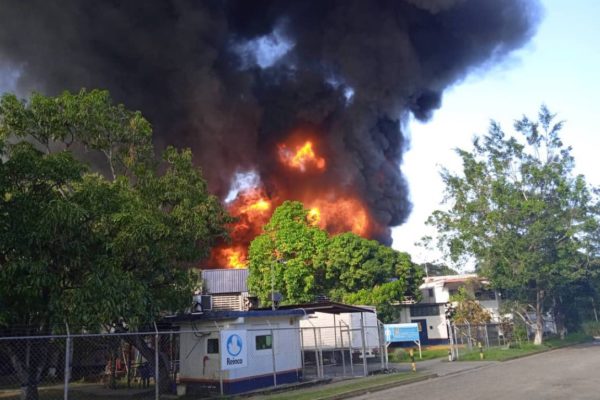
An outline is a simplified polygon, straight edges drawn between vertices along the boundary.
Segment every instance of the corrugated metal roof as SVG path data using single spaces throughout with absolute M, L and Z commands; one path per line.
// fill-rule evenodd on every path
M 202 270 L 203 292 L 206 294 L 237 293 L 246 292 L 248 291 L 247 287 L 248 269 L 214 269 L 212 270 Z

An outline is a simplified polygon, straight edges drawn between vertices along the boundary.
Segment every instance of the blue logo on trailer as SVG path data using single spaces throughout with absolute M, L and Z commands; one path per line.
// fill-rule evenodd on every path
M 236 334 L 233 334 L 228 337 L 226 345 L 227 351 L 231 356 L 237 356 L 241 353 L 243 345 L 243 344 L 242 340 L 240 336 Z
M 417 323 L 407 323 L 403 324 L 384 324 L 385 338 L 386 342 L 390 343 L 397 342 L 412 342 L 419 341 L 419 328 Z

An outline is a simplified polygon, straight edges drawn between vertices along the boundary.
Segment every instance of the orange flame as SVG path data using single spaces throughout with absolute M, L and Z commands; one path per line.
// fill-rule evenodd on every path
M 311 208 L 308 213 L 308 220 L 311 225 L 318 225 L 321 219 L 321 213 L 319 209 L 317 208 Z
M 322 171 L 326 168 L 326 162 L 324 158 L 316 155 L 315 151 L 313 149 L 313 144 L 311 141 L 307 141 L 301 146 L 297 146 L 294 151 L 284 144 L 279 145 L 279 158 L 282 163 L 290 168 L 298 170 L 301 172 L 305 172 L 310 169 Z
M 246 268 L 247 264 L 247 258 L 246 260 L 245 250 L 240 248 L 229 247 L 227 248 L 219 249 L 218 253 L 216 256 L 217 260 L 221 261 L 222 264 L 226 264 L 230 268 L 238 269 L 242 268 Z
M 368 213 L 363 205 L 358 199 L 352 198 L 339 198 L 333 201 L 318 199 L 312 202 L 308 215 L 310 221 L 333 234 L 351 231 L 357 235 L 364 236 L 368 233 L 369 223 Z
M 243 206 L 238 210 L 239 214 L 247 214 L 256 212 L 260 213 L 265 212 L 271 209 L 271 203 L 268 199 L 264 198 L 260 198 L 252 203 Z

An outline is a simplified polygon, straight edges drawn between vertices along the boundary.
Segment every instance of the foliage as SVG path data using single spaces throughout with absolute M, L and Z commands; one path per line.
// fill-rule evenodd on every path
M 450 301 L 454 303 L 452 321 L 457 324 L 469 324 L 482 325 L 490 322 L 491 316 L 489 312 L 481 306 L 474 296 L 470 294 L 465 287 L 460 287 L 457 294 L 451 296 Z
M 530 343 L 522 342 L 517 345 L 506 347 L 492 347 L 484 349 L 484 361 L 506 361 L 558 348 L 588 342 L 592 339 L 587 335 L 579 333 L 573 333 L 568 335 L 565 339 L 551 338 L 545 341 L 543 345 L 535 345 Z M 458 361 L 480 361 L 479 350 L 473 350 L 460 355 Z
M 415 360 L 418 362 L 428 360 L 448 357 L 448 348 L 422 348 L 421 354 L 422 358 L 419 357 L 419 353 L 418 349 L 413 349 L 414 351 Z M 397 348 L 393 349 L 391 348 L 388 350 L 389 354 L 389 361 L 393 363 L 398 363 L 411 362 L 411 360 L 408 348 Z
M 190 150 L 178 151 L 170 147 L 164 152 L 162 165 L 153 160 L 150 124 L 137 112 L 128 111 L 121 105 L 113 105 L 106 91 L 82 91 L 77 94 L 64 93 L 56 98 L 35 94 L 27 101 L 20 101 L 13 95 L 4 95 L 0 100 L 0 333 L 42 335 L 59 332 L 68 327 L 72 332 L 124 326 L 138 328 L 156 320 L 162 312 L 181 310 L 189 305 L 191 294 L 196 285 L 196 276 L 190 269 L 194 262 L 206 257 L 214 241 L 226 235 L 224 226 L 230 219 L 215 197 L 208 194 L 205 181 L 192 163 Z M 33 359 L 30 355 L 36 343 L 27 340 L 24 346 L 6 346 L 14 369 L 20 374 L 24 398 L 37 399 L 37 384 L 44 371 L 44 356 Z M 110 180 L 90 170 L 74 156 L 95 158 L 87 150 L 104 155 Z M 135 346 L 149 360 L 153 360 L 153 351 L 139 339 Z M 169 375 L 163 360 L 160 387 L 169 388 Z M 51 356 L 46 346 L 45 356 Z
M 590 336 L 600 337 L 600 321 L 587 321 L 582 324 L 582 329 L 584 333 Z
M 446 265 L 427 262 L 419 265 L 419 266 L 424 272 L 428 276 L 439 276 L 458 275 L 459 273 L 458 271 Z
M 249 273 L 248 284 L 251 291 L 264 303 L 270 304 L 270 295 L 273 282 L 275 291 L 283 294 L 283 303 L 293 304 L 312 301 L 321 290 L 323 281 L 323 262 L 327 244 L 327 233 L 311 224 L 308 218 L 308 212 L 300 202 L 286 201 L 275 210 L 269 222 L 264 228 L 264 233 L 256 237 L 252 242 L 249 249 Z
M 463 164 L 463 172 L 460 176 L 443 169 L 442 177 L 446 187 L 446 201 L 450 207 L 446 211 L 436 210 L 427 222 L 438 228 L 440 246 L 455 262 L 467 257 L 474 258 L 480 273 L 489 278 L 496 288 L 507 289 L 513 296 L 531 305 L 536 315 L 536 343 L 542 343 L 542 318 L 552 299 L 558 297 L 560 288 L 585 278 L 590 272 L 590 255 L 597 250 L 598 243 L 593 239 L 598 230 L 598 202 L 584 177 L 573 175 L 574 160 L 570 148 L 564 145 L 559 135 L 563 123 L 554 121 L 555 116 L 542 106 L 537 123 L 525 117 L 515 122 L 515 128 L 522 138 L 507 137 L 498 124 L 493 121 L 487 135 L 475 139 L 473 151 L 457 150 Z
M 122 105 L 112 106 L 108 93 L 98 91 L 75 94 L 65 93 L 57 97 L 46 97 L 35 93 L 28 101 L 19 101 L 12 94 L 0 98 L 0 134 L 3 142 L 0 169 L 0 320 L 6 329 L 22 328 L 28 334 L 55 332 L 64 328 L 93 330 L 120 321 L 136 326 L 153 321 L 163 311 L 181 309 L 186 306 L 196 278 L 189 268 L 196 261 L 206 256 L 214 240 L 225 235 L 224 225 L 229 219 L 216 198 L 208 194 L 205 181 L 191 162 L 191 152 L 166 149 L 161 166 L 152 161 L 151 130 L 139 113 L 127 111 Z M 106 154 L 116 179 L 107 180 L 76 159 L 70 150 L 79 144 Z
M 151 127 L 148 121 L 144 119 L 140 112 L 129 111 L 122 104 L 114 105 L 107 91 L 97 90 L 87 91 L 83 89 L 76 94 L 65 92 L 56 97 L 49 97 L 34 92 L 27 101 L 20 101 L 14 94 L 5 94 L 0 100 L 0 115 L 2 119 L 0 126 L 0 137 L 32 138 L 47 154 L 56 149 L 76 149 L 82 147 L 86 150 L 97 152 L 104 156 L 106 165 L 100 167 L 108 167 L 111 179 L 116 178 L 117 174 L 124 175 L 134 166 L 150 160 L 152 156 Z
M 390 321 L 394 319 L 397 303 L 408 297 L 417 299 L 421 292 L 417 290 L 421 283 L 422 273 L 411 260 L 408 254 L 396 251 L 375 241 L 362 238 L 352 233 L 344 233 L 331 238 L 327 249 L 326 274 L 328 285 L 328 295 L 331 299 L 352 304 L 372 305 L 377 307 L 379 317 L 383 320 Z
M 317 295 L 324 295 L 335 301 L 341 301 L 353 304 L 374 305 L 385 318 L 391 318 L 393 314 L 393 305 L 408 296 L 415 298 L 419 295 L 418 289 L 422 276 L 407 254 L 398 252 L 375 241 L 364 239 L 352 233 L 345 233 L 329 238 L 326 232 L 313 225 L 307 211 L 300 202 L 285 202 L 275 212 L 261 235 L 252 242 L 249 253 L 249 287 L 263 302 L 268 303 L 273 278 L 275 290 L 283 294 L 284 302 L 288 304 L 313 301 Z

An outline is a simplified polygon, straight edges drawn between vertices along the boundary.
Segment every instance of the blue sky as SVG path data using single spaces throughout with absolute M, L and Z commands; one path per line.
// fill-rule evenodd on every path
M 600 0 L 547 0 L 542 2 L 545 9 L 544 16 L 536 36 L 527 46 L 515 53 L 505 62 L 485 71 L 477 71 L 445 93 L 442 106 L 428 123 L 410 122 L 409 127 L 411 138 L 411 149 L 406 153 L 402 169 L 408 178 L 414 210 L 406 224 L 393 230 L 394 248 L 409 252 L 415 261 L 439 262 L 439 255 L 413 245 L 424 235 L 435 233 L 425 227 L 424 221 L 440 204 L 443 194 L 443 187 L 439 174 L 441 165 L 460 172 L 460 164 L 452 149 L 459 147 L 470 149 L 472 136 L 487 132 L 490 119 L 499 121 L 507 133 L 512 132 L 512 121 L 525 114 L 534 118 L 542 102 L 566 122 L 562 135 L 563 141 L 573 147 L 577 172 L 585 175 L 589 183 L 600 186 L 600 110 L 597 106 L 600 102 Z

